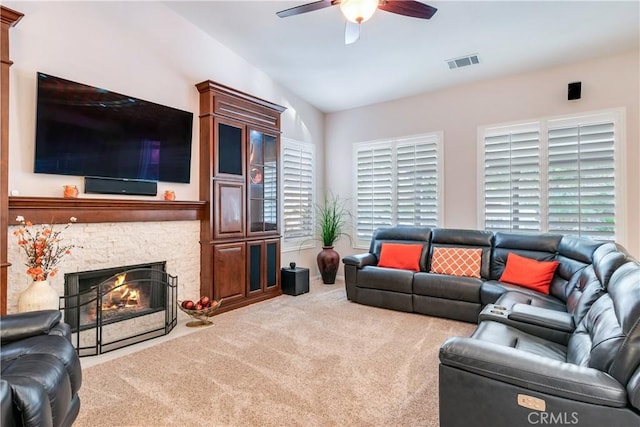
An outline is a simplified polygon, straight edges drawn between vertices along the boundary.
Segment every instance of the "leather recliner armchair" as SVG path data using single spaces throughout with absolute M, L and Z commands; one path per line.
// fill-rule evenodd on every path
M 0 347 L 1 365 L 0 389 L 1 409 L 0 423 L 3 427 L 14 426 L 36 427 L 49 426 L 71 426 L 78 414 L 80 405 L 78 394 L 82 381 L 82 375 L 79 357 L 70 341 L 70 327 L 61 321 L 61 312 L 54 310 L 44 310 L 1 316 L 0 321 L 1 349 Z

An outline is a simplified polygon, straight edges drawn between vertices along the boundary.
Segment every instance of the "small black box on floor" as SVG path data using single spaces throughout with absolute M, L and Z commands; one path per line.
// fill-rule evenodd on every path
M 297 267 L 295 268 L 281 268 L 281 285 L 283 293 L 296 296 L 300 294 L 309 292 L 309 269 Z

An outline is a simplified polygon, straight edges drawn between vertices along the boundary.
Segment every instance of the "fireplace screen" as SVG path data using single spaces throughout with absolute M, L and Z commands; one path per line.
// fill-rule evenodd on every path
M 166 273 L 164 262 L 66 274 L 65 277 L 64 315 L 66 323 L 70 325 L 78 352 L 81 356 L 99 354 L 168 333 L 176 325 L 176 312 L 177 278 Z

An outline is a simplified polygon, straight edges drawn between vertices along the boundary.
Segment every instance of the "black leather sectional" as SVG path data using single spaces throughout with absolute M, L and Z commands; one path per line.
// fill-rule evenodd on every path
M 425 314 L 479 323 L 471 337 L 451 337 L 440 348 L 439 386 L 441 426 L 525 426 L 536 425 L 623 426 L 640 425 L 640 265 L 619 245 L 575 237 L 549 234 L 528 234 L 413 227 L 397 227 L 376 230 L 372 239 L 369 252 L 344 258 L 347 297 L 352 301 L 385 308 Z M 559 262 L 548 294 L 500 281 L 509 252 L 539 260 Z M 429 273 L 433 247 L 482 248 L 481 278 L 461 277 Z M 381 248 L 384 242 L 423 244 L 419 272 L 378 267 Z
M 56 310 L 45 310 L 8 315 L 0 317 L 1 345 L 0 351 L 1 361 L 0 394 L 1 408 L 0 425 L 4 427 L 13 426 L 38 427 L 47 426 L 71 426 L 78 415 L 80 404 L 78 394 L 82 381 L 82 375 L 80 362 L 75 349 L 70 341 L 70 330 L 68 325 L 61 322 L 61 312 Z

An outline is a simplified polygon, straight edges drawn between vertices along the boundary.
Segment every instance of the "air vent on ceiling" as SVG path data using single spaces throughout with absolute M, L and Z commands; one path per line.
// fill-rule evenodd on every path
M 475 54 L 465 56 L 461 57 L 452 59 L 446 61 L 450 69 L 454 69 L 472 65 L 479 64 L 479 55 Z

